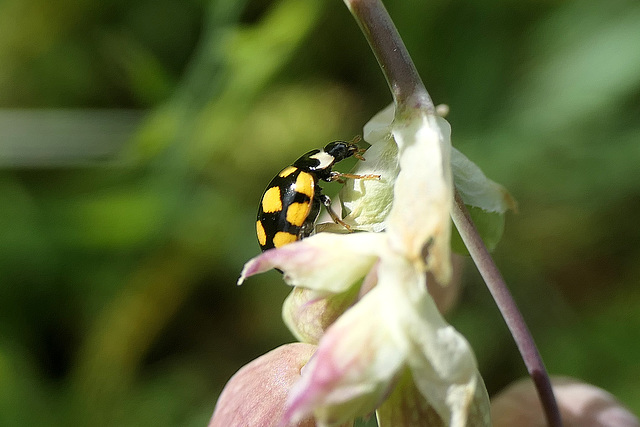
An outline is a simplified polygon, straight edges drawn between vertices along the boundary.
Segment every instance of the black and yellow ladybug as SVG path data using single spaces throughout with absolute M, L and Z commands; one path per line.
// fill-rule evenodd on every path
M 332 171 L 333 164 L 352 156 L 364 161 L 361 155 L 365 150 L 360 148 L 354 143 L 342 141 L 335 141 L 328 144 L 322 149 L 316 149 L 306 153 L 272 179 L 262 197 L 259 205 L 256 224 L 258 241 L 262 251 L 283 246 L 309 236 L 313 231 L 321 206 L 323 204 L 334 221 L 351 231 L 350 227 L 340 219 L 330 207 L 331 201 L 323 192 L 317 181 L 341 181 L 342 177 L 358 179 L 378 179 L 380 175 L 360 175 L 344 174 Z

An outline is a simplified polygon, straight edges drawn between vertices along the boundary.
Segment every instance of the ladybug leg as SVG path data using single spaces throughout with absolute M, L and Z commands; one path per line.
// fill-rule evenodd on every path
M 321 206 L 320 205 L 320 199 L 319 197 L 323 194 L 319 192 L 319 187 L 316 187 L 316 192 L 314 197 L 311 203 L 311 208 L 307 217 L 300 229 L 298 237 L 301 239 L 310 236 L 314 231 L 316 220 L 319 214 Z
M 336 172 L 332 171 L 329 177 L 329 181 L 336 181 L 342 184 L 346 183 L 343 178 L 358 179 L 374 179 L 379 180 L 381 176 L 375 174 L 359 175 L 355 174 L 345 173 Z
M 331 217 L 335 223 L 341 225 L 346 228 L 349 232 L 353 232 L 352 228 L 348 224 L 341 220 L 331 207 L 331 201 L 329 197 L 323 194 L 319 195 L 319 199 L 324 206 Z

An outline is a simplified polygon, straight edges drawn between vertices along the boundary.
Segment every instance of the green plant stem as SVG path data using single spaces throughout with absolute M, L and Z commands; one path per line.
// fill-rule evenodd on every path
M 562 427 L 560 415 L 548 375 L 534 341 L 497 267 L 491 257 L 468 213 L 466 207 L 456 191 L 454 206 L 451 213 L 452 218 L 477 267 L 486 283 L 512 334 L 540 397 L 549 426 L 554 427 Z M 374 53 L 387 80 L 397 108 L 396 115 L 411 110 L 420 110 L 430 115 L 435 115 L 435 107 L 400 36 L 384 6 L 380 0 L 344 0 L 362 30 Z

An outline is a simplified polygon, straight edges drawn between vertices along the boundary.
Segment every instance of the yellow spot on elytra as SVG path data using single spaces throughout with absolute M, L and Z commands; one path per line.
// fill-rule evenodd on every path
M 278 212 L 282 210 L 282 204 L 280 188 L 278 187 L 270 187 L 265 193 L 262 200 L 262 208 L 263 212 L 267 213 L 271 213 Z
M 286 217 L 287 221 L 293 225 L 298 226 L 302 226 L 307 217 L 310 210 L 310 203 L 306 202 L 301 203 L 292 203 L 287 209 Z
M 311 174 L 305 172 L 301 172 L 298 176 L 296 180 L 296 184 L 295 191 L 306 195 L 310 198 L 312 198 L 314 193 L 314 180 Z
M 257 235 L 258 239 L 260 245 L 263 246 L 266 244 L 266 239 L 267 239 L 265 231 L 261 221 L 257 221 L 256 226 Z
M 287 244 L 294 242 L 298 240 L 296 235 L 286 232 L 277 232 L 274 237 L 273 240 L 274 245 L 276 248 L 281 247 Z
M 279 173 L 279 176 L 284 178 L 284 177 L 288 176 L 297 170 L 297 168 L 293 166 L 288 166 Z

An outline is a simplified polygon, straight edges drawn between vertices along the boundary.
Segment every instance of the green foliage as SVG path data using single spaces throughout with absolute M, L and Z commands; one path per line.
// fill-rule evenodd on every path
M 292 338 L 280 320 L 280 305 L 288 291 L 276 272 L 235 287 L 243 262 L 259 251 L 253 232 L 256 203 L 272 174 L 307 150 L 361 133 L 363 124 L 390 101 L 388 90 L 359 30 L 341 2 L 304 1 L 122 2 L 11 0 L 0 3 L 0 267 L 0 425 L 205 425 L 225 382 L 242 364 Z M 552 373 L 576 376 L 607 388 L 637 413 L 640 409 L 635 381 L 640 355 L 636 337 L 640 300 L 637 289 L 640 232 L 637 166 L 640 159 L 640 49 L 640 7 L 635 1 L 586 1 L 528 2 L 386 2 L 435 102 L 450 104 L 453 144 L 481 167 L 487 176 L 504 185 L 519 202 L 519 214 L 507 213 L 504 237 L 494 252 L 512 288 Z M 525 372 L 482 283 L 469 266 L 462 301 L 450 319 L 472 342 L 491 392 Z M 498 235 L 504 222 L 496 217 L 477 225 Z

